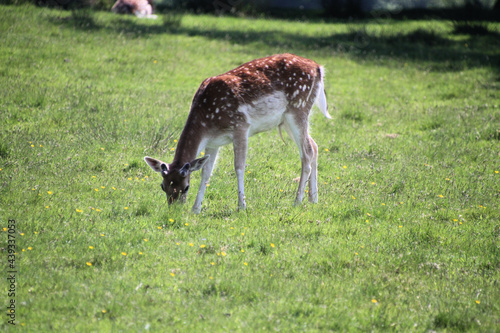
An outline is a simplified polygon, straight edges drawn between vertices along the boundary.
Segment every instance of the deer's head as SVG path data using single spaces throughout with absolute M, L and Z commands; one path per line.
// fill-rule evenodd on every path
M 208 161 L 209 155 L 203 157 L 184 164 L 182 167 L 178 168 L 172 166 L 159 160 L 146 156 L 144 159 L 147 164 L 155 171 L 160 173 L 163 179 L 161 186 L 162 190 L 166 193 L 167 199 L 169 205 L 177 201 L 184 203 L 190 186 L 190 174 L 202 168 L 204 164 Z

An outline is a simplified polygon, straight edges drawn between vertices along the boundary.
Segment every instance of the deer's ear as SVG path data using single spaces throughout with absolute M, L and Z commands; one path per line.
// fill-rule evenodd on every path
M 202 168 L 208 160 L 210 156 L 211 155 L 207 155 L 201 158 L 197 159 L 196 159 L 190 162 L 190 166 L 189 171 L 192 172 L 196 171 Z
M 165 163 L 160 160 L 159 160 L 146 156 L 144 159 L 145 161 L 154 171 L 159 172 L 168 173 L 168 164 Z
M 186 163 L 179 171 L 179 174 L 183 177 L 187 177 L 188 173 L 190 170 L 190 163 Z

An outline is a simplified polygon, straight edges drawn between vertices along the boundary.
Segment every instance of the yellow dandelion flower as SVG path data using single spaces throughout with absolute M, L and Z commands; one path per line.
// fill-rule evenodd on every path
M 459 220 L 457 219 L 453 219 L 454 222 L 457 222 Z
M 222 256 L 226 256 L 226 254 L 223 250 L 221 253 Z
M 172 151 L 173 151 L 176 149 L 174 148 L 169 149 Z
M 77 209 L 76 208 L 76 212 L 81 213 L 83 212 L 83 210 Z
M 50 206 L 45 206 L 46 209 L 50 208 L 48 207 Z
M 6 229 L 4 226 L 3 231 L 7 231 L 7 227 Z M 35 233 L 36 233 L 36 232 L 35 231 Z
M 94 247 L 93 246 L 89 246 L 89 249 L 94 249 Z
M 244 253 L 246 251 L 243 249 L 241 249 L 241 252 Z
M 174 273 L 170 273 L 170 274 L 173 278 L 175 275 Z
M 107 310 L 103 309 L 102 312 L 103 313 L 107 313 Z
M 156 64 L 157 64 L 157 60 L 154 60 L 153 63 Z
M 243 236 L 246 234 L 242 233 L 240 234 Z
M 243 263 L 245 264 L 243 265 L 248 266 L 248 263 L 246 262 Z
M 371 185 L 375 185 L 376 183 L 375 182 L 371 182 Z
M 104 150 L 104 148 L 99 148 L 102 150 Z
M 34 231 L 34 234 L 38 234 L 38 232 L 36 231 Z M 6 232 L 6 228 L 4 228 L 5 230 Z
M 475 300 L 475 303 L 480 304 L 480 301 L 479 300 Z
M 105 189 L 105 187 L 103 186 L 100 187 L 103 189 Z
M 54 193 L 51 191 L 46 192 L 50 195 L 52 195 Z
M 178 242 L 176 242 L 176 245 L 180 245 L 180 243 Z
M 174 222 L 174 220 L 173 219 L 169 219 L 169 222 Z
M 383 203 L 380 205 L 384 206 L 387 204 Z
M 99 192 L 98 188 L 93 189 L 97 192 L 98 190 Z
M 399 224 L 399 228 L 402 228 L 401 224 L 400 226 Z
M 111 188 L 114 190 L 116 190 L 116 188 L 114 187 Z
M 324 151 L 327 152 L 330 150 L 326 148 L 325 147 Z
M 97 212 L 101 212 L 101 210 L 100 209 L 96 209 Z
M 179 141 L 176 139 L 174 139 L 174 142 L 177 143 Z M 204 154 L 202 151 L 202 156 Z
M 440 194 L 439 196 L 438 194 L 438 197 L 443 198 L 444 196 Z
M 270 245 L 273 249 L 275 246 L 272 242 Z
M 446 182 L 447 181 L 451 180 L 449 178 L 445 178 Z
M 188 226 L 189 224 L 190 223 L 185 223 L 185 226 Z
M 356 199 L 354 196 L 351 196 L 353 200 Z
M 22 252 L 25 252 L 25 249 L 22 249 Z
M 130 207 L 124 207 L 125 211 L 126 210 Z
M 128 180 L 132 180 L 132 178 L 128 178 Z
M 148 242 L 148 239 L 142 239 L 146 242 Z
M 139 252 L 139 255 L 143 255 L 143 252 Z
M 192 243 L 187 244 L 192 247 L 193 246 L 195 245 Z
M 128 254 L 125 252 L 121 252 L 122 255 L 125 256 Z
M 100 236 L 104 237 L 105 235 L 101 233 Z
M 495 170 L 495 173 L 498 174 L 500 172 L 497 170 Z
M 28 247 L 27 249 L 31 251 L 32 249 L 32 247 Z
M 214 265 L 215 265 L 215 262 L 212 262 L 209 264 Z
M 338 180 L 341 178 L 339 177 L 335 178 Z
M 163 228 L 160 226 L 157 227 L 159 230 Z
M 371 303 L 377 303 L 379 302 L 375 299 L 370 300 L 373 302 Z
M 208 278 L 212 280 L 214 278 L 212 276 L 208 276 L 210 277 Z
M 206 154 L 203 152 L 199 153 L 203 156 Z
M 343 166 L 344 169 L 348 168 L 346 167 L 348 166 Z
M 355 255 L 358 255 L 357 251 L 356 253 L 355 251 Z
M 201 247 L 199 248 L 205 248 L 207 246 L 203 244 L 199 246 Z
M 91 266 L 92 266 L 92 263 L 88 262 L 86 262 L 86 265 Z
M 31 145 L 32 149 L 34 146 L 32 143 Z
M 371 214 L 370 213 L 366 213 L 367 216 L 371 216 Z

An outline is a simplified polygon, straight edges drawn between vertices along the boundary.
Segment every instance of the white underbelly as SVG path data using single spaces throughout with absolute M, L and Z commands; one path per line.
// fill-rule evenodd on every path
M 287 100 L 285 94 L 282 92 L 274 92 L 274 93 L 264 96 L 256 100 L 251 104 L 246 104 L 240 105 L 237 111 L 243 114 L 247 124 L 249 125 L 248 130 L 248 137 L 258 133 L 271 130 L 275 128 L 281 124 L 287 107 Z M 226 145 L 233 142 L 233 131 L 228 131 L 224 133 L 218 132 L 201 142 L 198 153 L 206 147 L 209 148 L 215 148 Z
M 285 94 L 279 91 L 262 97 L 251 104 L 246 104 L 239 107 L 238 111 L 244 114 L 250 126 L 249 129 L 249 136 L 275 128 L 283 122 L 283 114 L 285 113 L 287 105 L 287 100 Z

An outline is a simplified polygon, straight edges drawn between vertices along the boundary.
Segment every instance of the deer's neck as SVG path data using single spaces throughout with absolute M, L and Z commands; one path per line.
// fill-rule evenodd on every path
M 198 121 L 198 117 L 190 113 L 185 126 L 182 132 L 178 142 L 174 158 L 173 165 L 182 167 L 186 163 L 190 162 L 195 159 L 198 155 L 205 147 L 206 142 L 205 137 L 207 132 L 205 127 Z

